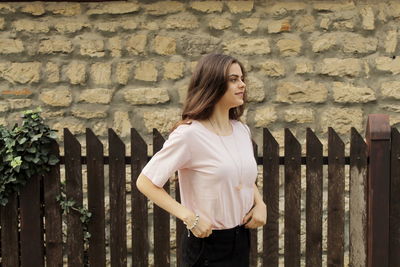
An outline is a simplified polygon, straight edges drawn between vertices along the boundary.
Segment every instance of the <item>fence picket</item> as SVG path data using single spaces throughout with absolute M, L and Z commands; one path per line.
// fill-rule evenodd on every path
M 344 165 L 345 161 L 344 152 L 344 143 L 333 129 L 329 127 L 328 134 L 328 224 L 327 245 L 328 249 L 327 254 L 327 258 L 328 266 L 344 266 Z
M 91 236 L 89 240 L 88 260 L 90 266 L 106 266 L 105 236 L 105 217 L 104 196 L 105 192 L 104 185 L 104 174 L 103 151 L 103 146 L 99 139 L 95 135 L 92 130 L 87 128 L 86 131 L 87 166 L 88 201 L 88 208 L 92 215 L 88 225 L 88 229 Z
M 132 191 L 131 195 L 132 211 L 132 258 L 135 259 L 134 266 L 139 267 L 147 267 L 148 265 L 149 242 L 148 233 L 142 229 L 148 229 L 148 221 L 147 198 L 141 193 L 139 191 L 136 186 L 136 181 L 142 170 L 147 162 L 147 145 L 146 143 L 139 134 L 136 129 L 131 129 L 131 154 L 132 158 L 131 169 L 131 187 Z
M 177 267 L 180 267 L 181 265 L 181 256 L 182 252 L 181 241 L 182 236 L 186 230 L 185 231 L 186 228 L 183 223 L 180 219 L 176 218 L 176 255 Z M 181 202 L 179 185 L 179 181 L 177 179 L 175 182 L 175 189 L 176 199 L 180 204 Z
M 17 194 L 12 194 L 14 195 L 9 196 L 7 206 L 0 206 L 1 218 L 1 227 L 2 249 L 1 253 L 2 257 L 2 266 L 9 267 L 19 266 L 19 252 L 18 229 L 18 205 Z
M 36 267 L 44 266 L 43 239 L 41 220 L 40 187 L 41 177 L 36 175 L 30 178 L 24 187 L 20 190 L 20 225 L 21 263 L 21 267 L 30 266 L 38 266 Z
M 255 267 L 257 267 L 258 255 L 257 247 L 258 241 L 258 237 L 257 235 L 258 229 L 250 229 L 251 243 L 250 248 L 250 266 Z M 256 143 L 254 142 L 252 144 L 253 146 L 253 148 L 254 156 L 257 163 L 258 151 L 258 147 Z M 258 184 L 258 181 L 255 182 Z
M 153 223 L 154 231 L 154 266 L 168 266 L 170 263 L 170 239 L 169 241 L 170 233 L 170 214 L 156 205 L 155 204 L 153 209 L 154 219 Z M 153 154 L 159 151 L 162 147 L 165 140 L 157 129 L 153 129 Z M 165 190 L 169 195 L 170 191 L 170 186 L 168 181 L 164 187 Z
M 392 130 L 391 161 L 391 180 L 390 189 L 391 187 L 390 196 L 390 209 L 389 244 L 389 266 L 400 266 L 400 204 L 400 135 L 399 131 L 395 127 Z
M 45 224 L 46 262 L 46 266 L 57 266 L 61 267 L 63 265 L 62 236 L 62 218 L 60 205 L 55 198 L 60 195 L 60 163 L 56 164 L 58 165 L 52 166 L 49 173 L 44 174 L 43 179 L 45 210 Z M 59 145 L 54 141 L 51 147 L 51 153 L 59 157 Z
M 322 195 L 323 189 L 322 185 L 323 177 L 323 148 L 322 144 L 313 131 L 307 127 L 306 142 L 307 149 L 306 150 L 306 266 L 311 266 L 315 267 L 322 266 L 322 202 Z
M 267 206 L 267 223 L 264 227 L 263 232 L 263 266 L 273 266 L 277 267 L 279 262 L 279 145 L 268 129 L 264 128 L 263 133 L 263 199 Z
M 82 207 L 83 202 L 82 183 L 81 145 L 68 129 L 64 128 L 65 159 L 66 191 L 66 199 L 75 201 L 76 205 Z M 72 267 L 79 266 L 83 266 L 84 262 L 84 251 L 83 228 L 80 218 L 80 214 L 77 210 L 70 209 L 67 215 L 67 242 L 68 266 Z
M 300 144 L 289 129 L 285 129 L 285 208 L 285 228 L 284 247 L 285 249 L 284 254 L 285 266 L 295 267 L 300 265 L 300 212 L 301 190 L 301 148 Z
M 350 189 L 349 210 L 350 214 L 349 231 L 349 251 L 350 261 L 353 267 L 364 267 L 367 263 L 367 166 L 368 148 L 361 135 L 357 132 L 355 128 L 351 128 L 351 135 L 350 160 Z
M 127 223 L 126 218 L 126 180 L 125 157 L 125 145 L 115 132 L 111 129 L 108 130 L 109 148 L 109 188 L 110 210 L 110 238 L 111 266 L 116 267 L 116 266 L 120 267 L 127 266 L 127 246 L 126 227 Z

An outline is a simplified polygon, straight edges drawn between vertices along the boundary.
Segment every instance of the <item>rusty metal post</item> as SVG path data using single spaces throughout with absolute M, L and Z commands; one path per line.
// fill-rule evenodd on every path
M 369 114 L 368 119 L 366 136 L 369 153 L 368 178 L 368 244 L 367 257 L 368 267 L 378 266 L 383 267 L 388 267 L 389 251 L 389 211 L 390 189 L 390 152 L 391 132 L 388 115 L 380 114 Z

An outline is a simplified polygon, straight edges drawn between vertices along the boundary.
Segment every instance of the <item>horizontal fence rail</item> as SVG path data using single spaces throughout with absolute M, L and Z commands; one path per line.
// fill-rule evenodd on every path
M 251 229 L 251 266 L 278 266 L 283 263 L 287 266 L 300 266 L 302 261 L 308 266 L 341 266 L 345 265 L 346 244 L 347 242 L 350 266 L 400 266 L 400 135 L 397 129 L 390 129 L 386 116 L 370 115 L 368 124 L 366 140 L 352 127 L 350 138 L 350 153 L 346 157 L 344 143 L 332 127 L 328 131 L 328 156 L 323 156 L 323 144 L 311 129 L 306 130 L 306 154 L 302 155 L 302 146 L 289 129 L 285 129 L 284 156 L 279 155 L 279 144 L 268 129 L 263 129 L 263 144 L 259 147 L 254 143 L 254 155 L 262 169 L 262 181 L 257 181 L 268 209 L 268 220 L 262 231 L 262 238 L 258 239 L 257 230 Z M 7 205 L 0 208 L 1 242 L 1 266 L 128 266 L 129 261 L 134 266 L 169 266 L 176 258 L 176 266 L 180 266 L 181 245 L 180 240 L 185 231 L 183 223 L 175 217 L 175 232 L 171 228 L 169 214 L 155 205 L 150 213 L 147 199 L 136 188 L 136 180 L 149 159 L 147 152 L 148 145 L 135 129 L 131 129 L 131 156 L 126 156 L 126 145 L 111 128 L 108 132 L 108 156 L 104 155 L 103 145 L 89 128 L 86 132 L 86 155 L 82 155 L 81 145 L 69 130 L 64 129 L 64 145 L 65 157 L 43 177 L 33 177 L 20 195 L 11 197 Z M 86 197 L 88 209 L 92 215 L 87 229 L 83 228 L 80 213 L 72 209 L 65 217 L 56 198 L 61 193 L 61 167 L 65 168 L 65 186 L 66 198 L 82 206 Z M 163 188 L 180 202 L 178 180 L 171 179 Z M 165 141 L 161 133 L 153 129 L 153 154 L 161 149 Z M 302 199 L 305 199 L 305 249 L 303 255 L 301 239 Z M 345 210 L 345 179 L 347 174 L 349 178 L 349 207 L 348 216 Z M 323 228 L 325 215 L 327 220 L 326 252 L 323 248 L 324 233 Z M 83 190 L 83 166 L 87 172 L 87 192 Z M 280 245 L 279 226 L 284 228 L 283 251 Z M 281 182 L 284 195 L 283 211 L 280 210 Z M 327 207 L 324 207 L 324 183 L 327 190 Z M 53 143 L 53 153 L 59 154 L 58 144 Z M 90 232 L 90 239 L 85 243 L 84 231 Z M 171 246 L 172 234 L 176 242 L 176 247 Z M 348 241 L 344 232 L 348 221 Z M 262 251 L 257 250 L 258 243 L 262 243 Z M 126 167 L 130 167 L 130 178 L 126 172 Z M 131 241 L 128 249 L 128 231 Z M 257 156 L 260 148 L 263 156 Z M 305 178 L 301 173 L 305 166 Z M 302 192 L 302 180 L 306 190 Z M 127 209 L 129 200 L 132 210 Z M 148 236 L 152 228 L 153 237 Z M 284 167 L 282 174 L 279 167 Z M 130 192 L 126 191 L 129 184 Z M 372 196 L 371 189 L 375 190 Z

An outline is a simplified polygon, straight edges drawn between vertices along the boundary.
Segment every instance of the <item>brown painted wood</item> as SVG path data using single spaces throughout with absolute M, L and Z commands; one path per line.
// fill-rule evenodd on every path
M 262 256 L 263 260 L 263 266 L 268 266 L 277 267 L 279 262 L 279 145 L 268 129 L 264 128 L 263 133 L 263 199 L 267 206 L 267 222 L 263 229 L 263 252 Z
M 364 267 L 367 263 L 367 200 L 368 202 L 367 193 L 368 186 L 367 188 L 368 148 L 361 135 L 357 132 L 355 128 L 351 128 L 351 135 L 350 158 L 350 190 L 349 209 L 350 213 L 349 234 L 349 253 L 351 265 L 354 267 Z
M 147 197 L 137 190 L 136 183 L 137 179 L 147 162 L 147 145 L 146 143 L 139 134 L 136 129 L 131 129 L 131 154 L 132 158 L 131 171 L 131 185 L 132 191 L 131 195 L 132 211 L 132 258 L 135 266 L 140 267 L 147 267 L 148 265 L 149 242 L 148 233 L 148 218 Z
M 182 239 L 182 235 L 187 233 L 186 227 L 180 219 L 176 218 L 176 255 L 177 267 L 180 267 L 181 265 L 182 248 L 181 243 Z M 181 203 L 180 193 L 179 182 L 177 179 L 175 182 L 175 191 L 176 197 L 175 197 L 178 202 Z
M 81 146 L 78 141 L 68 129 L 64 128 L 65 159 L 66 190 L 66 199 L 75 201 L 77 206 L 82 207 L 83 203 L 82 182 L 82 174 L 81 153 Z M 67 215 L 67 244 L 68 266 L 72 267 L 79 266 L 83 266 L 84 262 L 84 250 L 83 229 L 80 217 L 81 216 L 79 212 L 72 209 L 71 208 Z
M 369 187 L 368 198 L 368 254 L 367 261 L 368 267 L 379 266 L 389 266 L 389 213 L 390 191 L 390 141 L 391 133 L 388 115 L 380 114 L 370 114 L 368 118 L 366 137 L 369 148 L 369 159 L 368 182 Z
M 170 217 L 169 213 L 162 209 L 156 205 L 154 205 L 153 212 L 154 216 L 154 220 L 153 224 L 154 228 L 154 262 L 155 266 L 169 266 L 170 262 Z M 162 147 L 165 141 L 164 139 L 157 129 L 153 129 L 153 155 L 159 151 Z M 170 186 L 168 181 L 164 187 L 165 191 L 170 194 Z
M 91 236 L 89 240 L 88 258 L 90 266 L 106 266 L 105 233 L 105 217 L 104 194 L 105 196 L 104 181 L 103 146 L 101 142 L 93 132 L 93 131 L 87 128 L 86 133 L 87 166 L 88 201 L 88 208 L 92 215 L 88 225 L 88 230 Z
M 60 205 L 55 198 L 60 195 L 60 163 L 56 164 L 58 165 L 52 166 L 49 173 L 44 174 L 43 179 L 45 211 L 45 224 L 46 262 L 46 266 L 56 266 L 61 267 L 63 264 L 62 223 L 62 213 Z M 59 156 L 59 147 L 55 140 L 52 144 L 51 151 L 54 155 Z
M 249 254 L 250 260 L 250 266 L 255 267 L 257 267 L 258 257 L 257 242 L 258 244 L 258 235 L 257 237 L 258 228 L 256 229 L 250 229 L 250 256 Z M 252 142 L 253 150 L 255 159 L 257 162 L 258 151 L 258 147 L 256 143 L 254 142 Z M 256 181 L 256 186 L 258 183 L 258 181 Z
M 36 175 L 30 178 L 26 184 L 21 188 L 20 195 L 20 233 L 21 255 L 21 267 L 30 266 L 44 266 L 44 255 L 42 241 L 43 236 L 42 236 L 40 192 L 41 177 Z
M 327 254 L 327 260 L 328 266 L 344 266 L 344 177 L 344 143 L 333 129 L 329 127 L 328 134 L 328 223 L 327 246 L 328 249 Z
M 127 251 L 126 228 L 127 223 L 126 218 L 126 173 L 124 157 L 125 159 L 125 145 L 115 132 L 111 129 L 108 130 L 110 166 L 109 167 L 109 187 L 110 209 L 110 241 L 111 263 L 111 267 L 116 267 L 127 266 Z
M 285 266 L 295 267 L 300 265 L 300 217 L 301 185 L 301 145 L 291 132 L 287 127 L 285 130 L 285 221 L 284 254 Z
M 322 195 L 323 189 L 322 185 L 323 177 L 323 148 L 322 144 L 313 131 L 309 128 L 307 128 L 306 139 L 306 147 L 307 145 L 306 154 L 306 266 L 311 266 L 315 267 L 322 266 L 322 202 L 323 204 Z
M 400 133 L 396 128 L 392 128 L 391 139 L 392 137 L 391 156 L 391 173 L 390 196 L 390 215 L 389 238 L 389 266 L 400 266 L 400 200 Z
M 16 194 L 9 196 L 8 203 L 4 207 L 0 205 L 1 221 L 1 231 L 2 245 L 1 249 L 2 261 L 2 266 L 6 267 L 10 267 L 19 266 L 19 252 L 18 229 L 18 203 Z

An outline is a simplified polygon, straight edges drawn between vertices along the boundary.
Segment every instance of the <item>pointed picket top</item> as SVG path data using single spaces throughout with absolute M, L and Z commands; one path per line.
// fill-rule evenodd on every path
M 131 153 L 132 157 L 136 160 L 144 158 L 148 159 L 147 158 L 147 144 L 144 139 L 143 139 L 139 133 L 135 128 L 131 128 Z
M 161 149 L 165 141 L 165 139 L 159 131 L 155 128 L 153 128 L 153 155 Z

